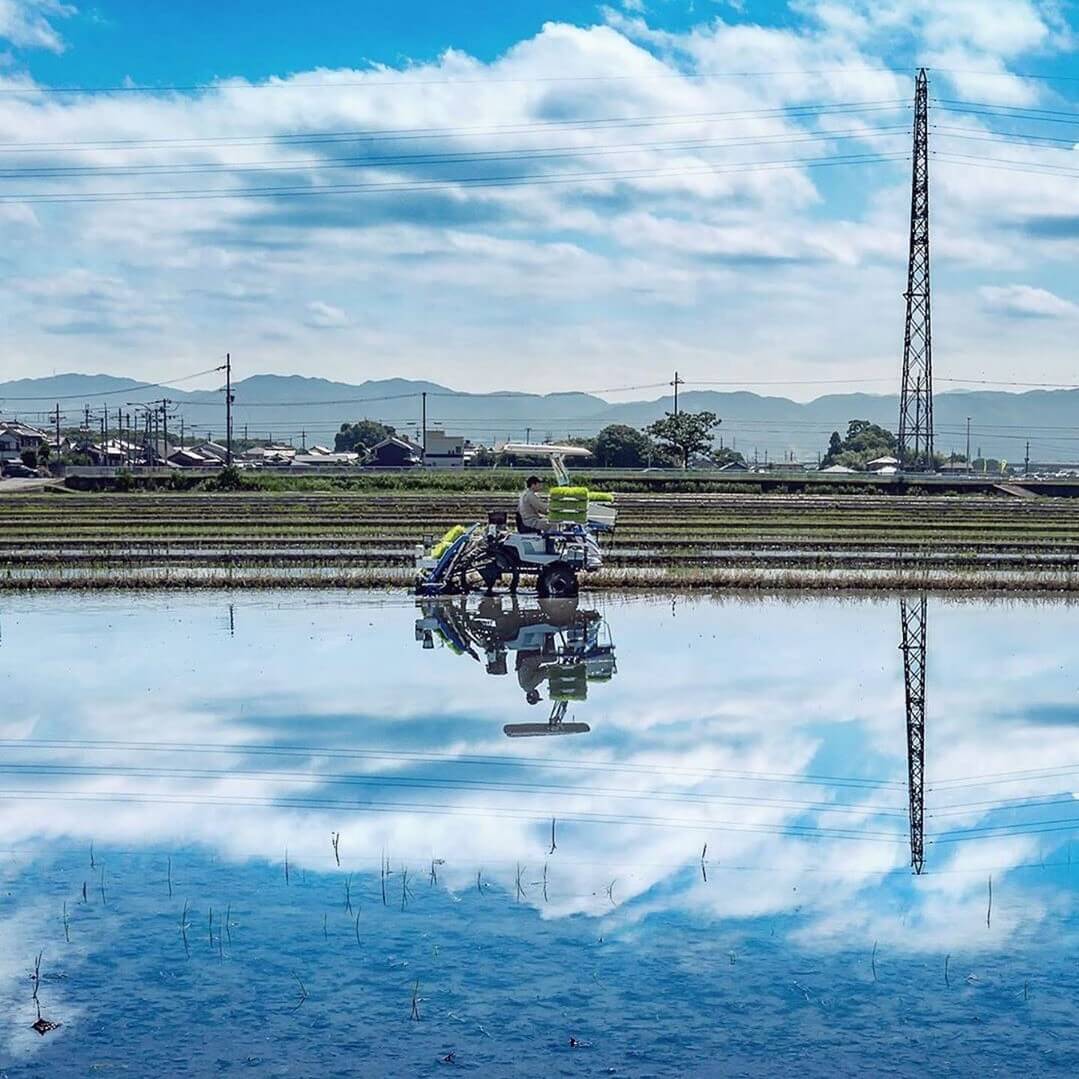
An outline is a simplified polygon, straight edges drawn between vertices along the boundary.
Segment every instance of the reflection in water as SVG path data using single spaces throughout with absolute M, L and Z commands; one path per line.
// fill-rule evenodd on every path
M 416 623 L 416 639 L 422 641 L 424 649 L 433 649 L 436 638 L 444 645 L 485 664 L 487 675 L 503 676 L 508 673 L 508 653 L 513 653 L 516 678 L 529 706 L 541 703 L 545 683 L 551 711 L 546 723 L 508 723 L 502 728 L 507 736 L 516 737 L 586 733 L 591 729 L 587 723 L 564 721 L 570 704 L 586 701 L 590 683 L 609 682 L 616 672 L 613 642 L 605 621 L 597 610 L 581 609 L 579 599 L 540 599 L 524 605 L 516 595 L 473 599 L 466 596 L 417 601 L 423 613 Z
M 901 650 L 903 655 L 906 714 L 911 863 L 916 874 L 921 874 L 924 866 L 924 797 L 925 743 L 925 700 L 927 625 L 927 597 L 923 595 L 916 599 L 901 598 L 900 603 L 901 633 Z
M 593 605 L 495 602 L 414 605 L 413 598 L 308 593 L 294 596 L 30 597 L 7 602 L 0 672 L 6 707 L 0 720 L 0 1076 L 83 1076 L 89 1068 L 139 1074 L 241 1070 L 248 1074 L 424 1075 L 448 1057 L 483 1074 L 716 1074 L 849 1074 L 861 1070 L 962 1075 L 991 1070 L 1075 1073 L 1078 926 L 1071 852 L 1079 755 L 1074 607 L 933 603 L 935 658 L 926 678 L 926 602 L 902 603 L 903 668 L 896 661 L 896 603 L 605 599 Z M 554 727 L 589 719 L 587 738 L 508 740 L 499 729 L 554 712 Z M 921 800 L 927 680 L 934 707 L 929 813 Z M 35 1033 L 37 1008 L 60 1029 Z

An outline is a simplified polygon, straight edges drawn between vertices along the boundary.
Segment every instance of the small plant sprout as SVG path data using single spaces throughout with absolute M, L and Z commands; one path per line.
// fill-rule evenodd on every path
M 187 900 L 185 900 L 183 909 L 179 925 L 186 956 L 190 959 L 190 949 L 187 934 L 187 930 L 189 926 L 187 917 L 188 913 L 189 905 Z
M 707 845 L 706 841 L 703 846 L 700 858 L 700 867 L 704 884 L 707 883 L 706 863 Z
M 345 911 L 350 914 L 354 914 L 353 910 L 351 898 L 352 876 L 351 873 L 345 880 Z
M 42 1014 L 39 996 L 39 990 L 41 978 L 40 970 L 43 953 L 39 952 L 35 959 L 34 969 L 31 979 L 33 986 L 32 1000 L 35 1005 L 36 1013 L 36 1020 L 32 1025 L 32 1029 L 42 1037 L 54 1030 L 58 1029 L 61 1024 L 45 1019 Z
M 523 868 L 520 863 L 517 863 L 516 872 L 516 897 L 515 901 L 518 902 L 526 895 L 522 880 Z
M 292 1011 L 294 1012 L 299 1010 L 308 998 L 308 993 L 304 984 L 297 974 L 293 976 L 299 987 L 299 997 L 297 1002 Z
M 413 894 L 408 885 L 408 872 L 407 868 L 402 868 L 402 883 L 401 910 L 404 911 L 409 900 L 413 898 Z
M 419 1002 L 419 990 L 420 984 L 418 978 L 414 984 L 411 1005 L 410 1021 L 420 1021 Z
M 551 826 L 551 845 L 548 854 L 552 854 L 557 850 L 556 837 L 556 819 L 552 817 Z
M 340 832 L 335 832 L 331 834 L 331 841 L 337 867 L 340 868 L 341 865 L 339 852 Z
M 445 859 L 432 859 L 430 868 L 429 883 L 430 886 L 437 886 L 438 882 L 437 872 L 437 868 L 445 864 Z
M 617 882 L 617 878 L 612 880 L 608 886 L 606 892 L 608 898 L 612 906 L 615 905 L 613 894 L 614 888 Z

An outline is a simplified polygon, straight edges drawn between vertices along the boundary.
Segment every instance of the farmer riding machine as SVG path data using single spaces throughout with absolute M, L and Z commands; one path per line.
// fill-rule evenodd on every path
M 508 526 L 505 511 L 489 512 L 487 522 L 452 528 L 431 550 L 416 554 L 416 594 L 429 596 L 465 593 L 483 588 L 490 594 L 504 575 L 510 578 L 510 592 L 516 592 L 521 576 L 535 577 L 537 594 L 545 598 L 573 597 L 579 592 L 579 573 L 596 571 L 603 565 L 599 536 L 614 529 L 616 514 L 612 495 L 570 485 L 565 458 L 591 456 L 588 450 L 577 446 L 508 444 L 504 450 L 517 455 L 549 458 L 558 485 L 549 491 L 549 526 L 540 532 L 526 530 L 518 515 L 514 528 Z

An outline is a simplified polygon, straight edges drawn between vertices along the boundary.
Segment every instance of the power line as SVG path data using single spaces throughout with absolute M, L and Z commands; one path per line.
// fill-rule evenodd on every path
M 536 161 L 616 155 L 647 151 L 656 153 L 712 150 L 739 147 L 785 145 L 850 140 L 906 133 L 906 127 L 888 127 L 819 133 L 788 134 L 721 140 L 692 140 L 619 144 L 579 145 L 502 150 L 456 152 L 375 157 L 315 158 L 297 161 L 167 163 L 120 165 L 30 167 L 0 171 L 1 180 L 38 179 L 61 179 L 104 176 L 238 175 L 348 168 L 352 169 L 443 165 L 494 162 Z
M 823 103 L 728 111 L 684 112 L 621 116 L 569 118 L 483 126 L 340 130 L 270 133 L 190 138 L 116 139 L 30 143 L 26 142 L 0 143 L 0 153 L 70 152 L 109 149 L 152 149 L 174 147 L 188 148 L 263 145 L 277 146 L 345 142 L 374 142 L 463 138 L 475 136 L 496 137 L 507 135 L 600 129 L 612 129 L 772 119 L 811 119 L 824 116 L 858 115 L 864 113 L 909 111 L 910 105 L 897 99 L 880 101 Z
M 392 193 L 409 193 L 443 190 L 541 186 L 702 175 L 718 175 L 851 165 L 890 163 L 906 159 L 905 152 L 837 155 L 752 162 L 735 162 L 722 165 L 674 169 L 644 169 L 601 172 L 547 173 L 528 173 L 505 177 L 467 176 L 423 180 L 389 181 L 356 184 L 254 187 L 231 190 L 215 189 L 190 189 L 122 192 L 0 194 L 0 203 L 44 204 L 115 203 L 191 200 L 195 201 L 306 197 L 325 195 L 358 195 Z
M 199 93 L 245 91 L 320 90 L 338 91 L 344 88 L 392 87 L 452 85 L 538 84 L 576 82 L 606 82 L 786 77 L 800 75 L 852 74 L 852 68 L 827 69 L 686 72 L 682 71 L 624 74 L 593 73 L 576 75 L 451 77 L 432 79 L 389 78 L 385 79 L 364 78 L 359 80 L 326 80 L 319 82 L 303 82 L 296 80 L 257 83 L 220 81 L 208 84 L 174 84 L 154 86 L 138 86 L 127 84 L 99 86 L 10 86 L 0 89 L 1 94 L 24 96 L 61 96 L 65 95 Z M 889 73 L 906 79 L 910 73 L 890 68 L 858 66 L 857 72 Z M 373 68 L 371 74 L 385 74 L 388 68 Z

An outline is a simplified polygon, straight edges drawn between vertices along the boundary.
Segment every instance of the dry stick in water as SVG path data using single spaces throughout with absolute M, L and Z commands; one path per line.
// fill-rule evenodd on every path
M 408 886 L 408 872 L 407 868 L 402 868 L 402 886 L 401 909 L 404 912 L 408 900 L 412 898 L 412 893 Z
M 173 887 L 171 873 L 171 856 L 169 856 L 167 864 L 167 880 L 169 897 L 172 898 L 173 894 Z
M 87 890 L 87 883 L 85 880 L 82 885 L 82 903 L 88 903 Z
M 186 956 L 190 959 L 190 951 L 187 934 L 188 922 L 187 923 L 188 901 L 185 900 L 180 922 L 180 928 Z
M 950 958 L 950 954 L 948 954 L 945 959 L 944 972 L 946 986 L 950 987 L 949 968 Z
M 519 862 L 517 863 L 516 874 L 516 902 L 520 902 L 521 898 L 526 894 L 522 884 L 522 875 L 523 869 Z
M 213 929 L 213 909 L 210 905 L 208 916 L 208 933 L 210 948 L 212 949 L 214 944 Z
M 877 974 L 876 959 L 878 944 L 875 940 L 872 953 L 871 964 L 874 983 L 878 980 Z
M 95 869 L 96 867 L 94 853 L 94 844 L 92 840 L 90 843 L 89 857 L 90 855 L 90 868 Z
M 105 872 L 105 867 L 101 866 L 100 874 L 99 887 L 103 905 L 106 905 Z
M 608 886 L 606 894 L 612 906 L 616 904 L 613 898 L 613 892 L 615 885 L 617 882 L 617 878 L 612 880 Z
M 231 936 L 231 928 L 230 924 L 231 918 L 231 902 L 227 906 L 225 921 L 225 931 L 230 947 L 232 943 Z
M 288 849 L 286 845 L 284 856 L 284 874 L 286 885 L 288 886 L 290 882 L 290 877 L 288 855 Z
M 340 866 L 339 848 L 340 836 L 340 832 L 335 832 L 331 834 L 331 841 L 336 862 L 338 869 Z
M 386 882 L 387 872 L 387 862 L 385 853 L 383 850 L 380 875 L 382 900 L 384 906 L 387 906 Z
M 328 941 L 327 920 L 327 916 L 328 915 L 324 914 L 323 919 L 323 931 L 324 939 Z
M 482 869 L 477 871 L 476 884 L 477 882 L 477 891 L 482 895 L 482 882 L 481 877 L 482 873 Z
M 350 914 L 354 913 L 351 901 L 351 891 L 352 875 L 350 874 L 345 881 L 345 911 Z
M 303 983 L 298 976 L 294 974 L 293 976 L 300 988 L 300 996 L 298 1001 L 292 1011 L 297 1011 L 305 1002 L 308 997 L 307 991 Z
M 63 903 L 63 923 L 66 943 L 70 943 L 70 927 L 66 899 Z
M 700 865 L 702 876 L 704 883 L 707 883 L 707 879 L 705 859 L 707 852 L 707 842 L 705 842 L 700 857 Z
M 988 880 L 988 900 L 986 920 L 987 928 L 991 928 L 992 896 L 992 877 L 990 873 Z
M 417 979 L 414 985 L 412 999 L 410 1021 L 420 1021 L 420 1016 L 418 1007 L 419 995 L 418 997 L 420 981 Z
M 555 835 L 556 819 L 552 817 L 551 826 L 551 846 L 548 853 L 552 854 L 557 850 Z
M 360 941 L 359 926 L 359 914 L 357 914 L 355 920 L 354 924 L 354 928 L 356 939 L 358 945 L 362 942 Z
M 543 872 L 543 895 L 545 904 L 548 900 L 548 892 L 547 888 L 548 882 L 548 865 L 545 861 Z

